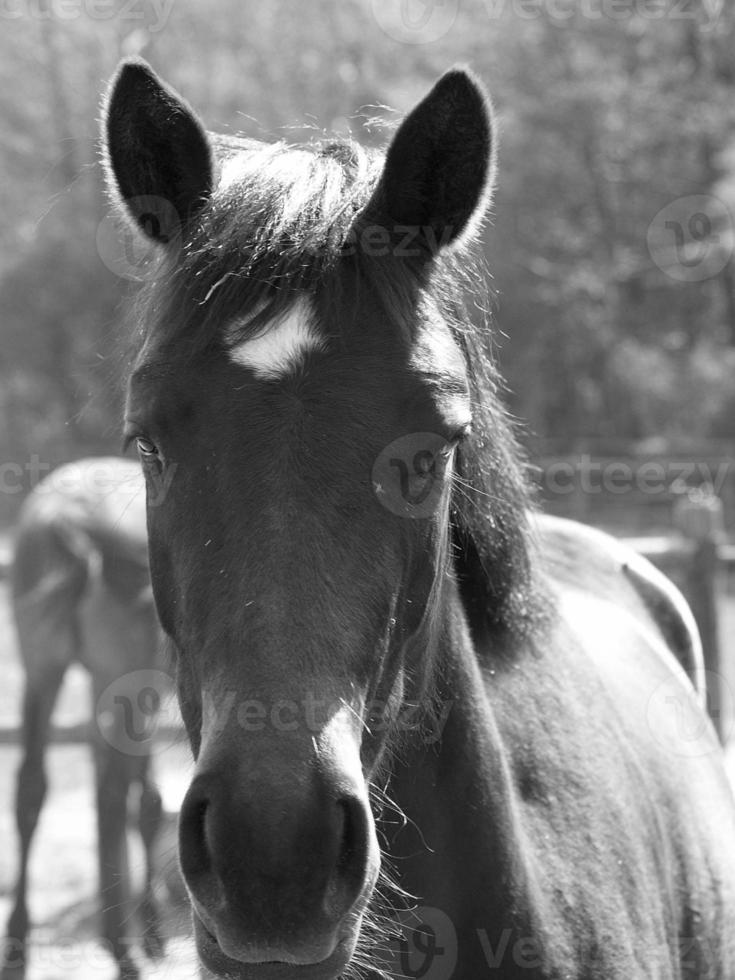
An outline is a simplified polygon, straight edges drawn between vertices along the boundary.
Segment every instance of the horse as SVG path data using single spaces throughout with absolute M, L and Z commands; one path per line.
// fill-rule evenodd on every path
M 25 679 L 22 718 L 22 761 L 18 773 L 15 809 L 20 846 L 19 866 L 2 965 L 2 980 L 19 980 L 26 974 L 29 921 L 27 898 L 29 851 L 47 790 L 44 757 L 52 711 L 66 671 L 76 661 L 90 673 L 97 721 L 90 729 L 95 764 L 99 875 L 103 940 L 118 964 L 120 979 L 135 980 L 139 975 L 129 935 L 130 920 L 137 908 L 144 925 L 143 944 L 147 954 L 157 957 L 164 951 L 159 913 L 152 889 L 153 851 L 162 817 L 162 799 L 150 775 L 151 733 L 160 692 L 158 661 L 160 642 L 149 581 L 144 493 L 139 464 L 127 458 L 87 458 L 59 467 L 36 485 L 21 506 L 11 573 L 12 603 Z M 144 893 L 139 903 L 133 901 L 128 880 L 126 833 L 128 803 L 132 787 L 139 791 L 137 820 L 146 858 Z
M 331 980 L 337 976 L 603 980 L 735 976 L 735 808 L 720 747 L 703 708 L 701 644 L 682 595 L 652 566 L 600 531 L 536 513 L 515 431 L 500 398 L 477 241 L 494 186 L 496 141 L 490 101 L 480 80 L 463 68 L 450 69 L 398 125 L 384 154 L 346 138 L 315 138 L 302 146 L 208 133 L 190 105 L 142 60 L 122 62 L 103 101 L 103 162 L 113 203 L 153 253 L 133 309 L 134 339 L 127 379 L 124 437 L 137 448 L 147 486 L 150 570 L 156 608 L 175 660 L 177 696 L 196 763 L 179 816 L 179 850 L 200 961 L 216 976 L 246 980 Z

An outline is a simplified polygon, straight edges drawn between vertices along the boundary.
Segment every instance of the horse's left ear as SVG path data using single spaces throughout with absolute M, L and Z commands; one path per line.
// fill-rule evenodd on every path
M 403 121 L 390 144 L 374 202 L 392 224 L 415 228 L 434 252 L 465 235 L 484 214 L 489 202 L 494 171 L 492 110 L 489 98 L 480 82 L 470 72 L 455 68 L 443 75 L 428 94 Z
M 176 92 L 162 82 L 148 64 L 141 59 L 123 61 L 110 85 L 103 112 L 103 149 L 106 166 L 108 188 L 113 198 L 119 199 L 136 225 L 150 238 L 164 243 L 177 236 L 210 196 L 213 185 L 213 166 L 211 146 L 205 131 L 194 112 Z

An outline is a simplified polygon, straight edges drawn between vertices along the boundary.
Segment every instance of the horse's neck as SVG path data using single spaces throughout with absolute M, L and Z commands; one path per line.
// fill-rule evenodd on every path
M 450 916 L 458 929 L 487 930 L 490 943 L 496 943 L 505 928 L 530 936 L 535 930 L 532 921 L 536 890 L 517 802 L 509 755 L 495 721 L 480 664 L 456 596 L 449 595 L 441 643 L 437 715 L 446 720 L 440 737 L 432 744 L 418 738 L 394 770 L 389 792 L 407 816 L 406 828 L 395 835 L 391 853 L 402 856 L 395 866 L 402 870 L 402 882 L 424 905 L 435 906 Z M 514 910 L 525 909 L 522 922 Z M 472 921 L 479 908 L 483 920 Z M 478 904 L 477 895 L 486 897 Z

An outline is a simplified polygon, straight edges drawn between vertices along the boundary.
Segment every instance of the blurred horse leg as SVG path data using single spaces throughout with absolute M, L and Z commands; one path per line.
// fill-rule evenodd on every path
M 74 598 L 85 573 L 76 562 L 60 551 L 54 554 L 50 547 L 45 550 L 46 565 L 34 561 L 39 546 L 45 547 L 46 543 L 28 535 L 19 539 L 15 557 L 13 602 L 19 649 L 26 676 L 22 713 L 22 761 L 18 772 L 15 809 L 19 840 L 19 863 L 14 905 L 8 924 L 1 973 L 2 980 L 18 980 L 25 975 L 29 921 L 27 906 L 28 864 L 33 837 L 47 789 L 44 758 L 52 712 L 66 670 L 76 656 L 79 638 Z
M 144 889 L 140 906 L 140 913 L 144 928 L 143 939 L 144 950 L 149 957 L 154 958 L 160 957 L 164 951 L 164 940 L 160 917 L 160 912 L 153 891 L 155 847 L 162 825 L 162 796 L 150 776 L 150 755 L 141 759 L 141 769 L 139 777 L 141 787 L 138 818 L 138 825 L 145 852 L 145 874 Z
M 102 925 L 102 936 L 107 948 L 118 963 L 120 980 L 135 980 L 140 974 L 131 950 L 139 944 L 135 935 L 133 915 L 137 911 L 143 930 L 140 942 L 146 954 L 153 958 L 163 955 L 164 940 L 158 907 L 153 894 L 154 860 L 154 847 L 162 822 L 162 802 L 160 794 L 150 776 L 150 755 L 135 756 L 116 746 L 124 746 L 129 733 L 125 731 L 126 717 L 122 713 L 95 743 L 96 796 L 98 827 L 98 851 Z M 141 784 L 137 820 L 145 852 L 144 886 L 140 904 L 133 900 L 126 831 L 128 821 L 130 790 L 135 783 Z
M 140 915 L 143 925 L 143 948 L 150 958 L 155 959 L 163 955 L 165 945 L 160 912 L 153 889 L 157 850 L 156 846 L 163 826 L 163 807 L 162 798 L 151 774 L 151 755 L 156 727 L 154 717 L 147 752 L 139 758 L 139 767 L 137 778 L 140 785 L 138 816 L 138 827 L 144 848 L 145 860 L 144 888 L 140 906 Z M 149 584 L 139 595 L 134 607 L 135 617 L 135 627 L 129 634 L 132 643 L 137 645 L 142 662 L 149 668 L 157 669 L 160 643 L 160 635 L 151 588 Z M 157 714 L 160 706 L 160 700 L 148 704 Z M 164 692 L 157 691 L 158 699 Z
M 26 898 L 28 862 L 33 837 L 47 790 L 47 782 L 44 761 L 50 719 L 67 664 L 49 663 L 27 678 L 23 706 L 23 758 L 18 772 L 15 811 L 20 846 L 14 905 L 8 924 L 2 967 L 2 980 L 18 980 L 25 975 L 26 957 L 26 944 L 29 922 Z
M 98 830 L 98 853 L 102 922 L 102 937 L 108 950 L 118 963 L 120 980 L 138 980 L 139 971 L 131 951 L 133 938 L 130 934 L 131 903 L 126 832 L 129 790 L 134 776 L 133 760 L 101 738 L 95 742 L 96 799 Z M 111 742 L 115 733 L 106 732 Z
M 100 576 L 90 586 L 80 612 L 84 631 L 84 662 L 92 674 L 96 722 L 94 742 L 97 791 L 99 870 L 103 938 L 119 965 L 121 979 L 132 980 L 139 975 L 132 949 L 142 946 L 147 955 L 161 955 L 164 941 L 153 893 L 153 847 L 161 822 L 162 802 L 150 776 L 151 743 L 159 701 L 154 666 L 157 644 L 156 623 L 152 603 L 115 594 Z M 132 785 L 140 786 L 138 821 L 146 858 L 144 891 L 140 904 L 133 898 L 128 864 L 126 831 Z M 142 925 L 142 935 L 135 935 L 135 924 Z
M 86 557 L 67 533 L 53 522 L 40 521 L 19 529 L 12 570 L 13 610 L 20 654 L 25 673 L 22 728 L 22 757 L 16 791 L 16 817 L 20 847 L 14 907 L 9 920 L 1 973 L 2 980 L 18 980 L 25 976 L 29 922 L 26 898 L 30 849 L 47 788 L 44 758 L 52 712 L 65 672 L 78 653 L 79 631 L 76 609 L 79 595 L 83 592 L 88 572 Z

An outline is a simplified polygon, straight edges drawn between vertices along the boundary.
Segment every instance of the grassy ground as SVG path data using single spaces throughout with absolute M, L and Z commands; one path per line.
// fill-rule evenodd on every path
M 31 865 L 30 910 L 35 927 L 32 938 L 31 965 L 26 980 L 111 980 L 115 975 L 112 961 L 96 941 L 96 838 L 90 757 L 85 745 L 57 746 L 50 748 L 48 770 L 51 782 L 48 802 L 41 819 Z M 160 850 L 156 891 L 166 909 L 169 940 L 167 956 L 159 965 L 146 964 L 144 973 L 146 980 L 186 980 L 197 977 L 194 950 L 189 938 L 188 914 L 175 888 L 175 814 L 189 780 L 191 765 L 189 750 L 183 743 L 168 747 L 155 758 L 156 773 L 169 817 Z M 15 864 L 15 831 L 11 808 L 19 751 L 16 746 L 0 746 L 0 839 L 7 843 L 0 851 L 0 932 L 8 915 Z M 0 585 L 0 725 L 7 726 L 19 720 L 21 678 L 5 590 Z M 68 724 L 88 718 L 89 700 L 86 678 L 81 671 L 70 671 L 54 720 Z M 722 637 L 728 660 L 735 666 L 735 595 L 722 600 Z M 132 873 L 140 880 L 142 856 L 136 836 L 130 835 Z M 735 754 L 731 753 L 729 765 L 735 781 Z

